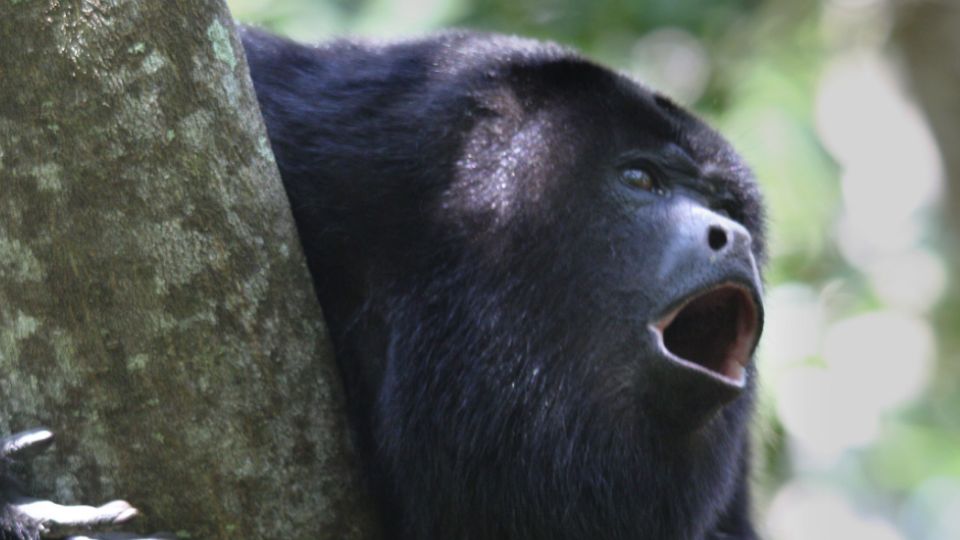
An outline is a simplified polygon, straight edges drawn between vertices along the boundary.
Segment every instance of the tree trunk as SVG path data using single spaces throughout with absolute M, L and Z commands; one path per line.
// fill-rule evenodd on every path
M 895 3 L 895 43 L 903 53 L 905 66 L 913 89 L 930 123 L 944 160 L 947 177 L 947 198 L 944 210 L 954 239 L 960 239 L 960 30 L 960 2 L 953 0 L 900 0 Z M 954 245 L 953 255 L 956 260 L 960 259 L 960 253 Z
M 960 31 L 960 3 L 955 0 L 901 0 L 894 3 L 894 43 L 902 53 L 906 70 L 913 90 L 931 126 L 942 156 L 946 174 L 946 196 L 942 206 L 944 229 L 941 243 L 951 266 L 952 285 L 948 295 L 935 315 L 944 359 L 960 355 L 960 337 L 956 331 L 960 326 Z M 941 395 L 955 395 L 958 389 L 956 375 L 960 367 L 954 362 L 941 362 L 940 368 L 944 376 L 938 377 L 936 385 Z
M 944 229 L 942 233 L 941 244 L 951 266 L 951 286 L 946 297 L 934 313 L 940 351 L 937 376 L 929 393 L 937 403 L 936 409 L 947 411 L 954 407 L 960 392 L 960 344 L 960 230 L 960 32 L 960 4 L 955 0 L 899 0 L 895 2 L 893 42 L 902 54 L 905 68 L 915 95 L 929 122 L 939 147 L 946 173 L 946 192 L 942 206 Z M 948 413 L 940 412 L 943 426 L 955 426 L 956 418 Z
M 32 465 L 34 493 L 64 502 L 98 503 L 125 497 L 146 515 L 137 529 L 177 531 L 196 539 L 277 538 L 371 538 L 372 513 L 361 489 L 345 423 L 340 385 L 289 211 L 257 107 L 241 47 L 224 4 L 215 0 L 133 1 L 8 0 L 0 4 L 0 434 L 40 425 L 51 427 L 59 438 L 49 456 Z

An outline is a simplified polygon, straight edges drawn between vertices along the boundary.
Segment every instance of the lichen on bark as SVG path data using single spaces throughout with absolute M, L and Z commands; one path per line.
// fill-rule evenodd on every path
M 182 530 L 195 538 L 370 538 L 373 520 L 359 484 L 344 420 L 340 387 L 289 211 L 266 138 L 233 24 L 222 2 L 205 0 L 68 2 L 38 0 L 0 3 L 0 157 L 0 406 L 0 434 L 41 424 L 55 429 L 59 440 L 50 457 L 35 464 L 33 484 L 40 493 L 67 502 L 95 502 L 125 497 L 146 513 L 142 529 Z

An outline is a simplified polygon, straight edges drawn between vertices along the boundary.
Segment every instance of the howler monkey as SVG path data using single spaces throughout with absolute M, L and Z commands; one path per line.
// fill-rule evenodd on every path
M 417 540 L 596 539 L 707 540 L 756 538 L 749 515 L 747 430 L 756 376 L 752 356 L 763 323 L 759 267 L 764 248 L 761 200 L 750 171 L 722 137 L 666 97 L 559 46 L 525 39 L 459 31 L 394 44 L 342 40 L 311 47 L 245 28 L 242 37 L 259 102 L 347 388 L 351 424 L 390 538 Z

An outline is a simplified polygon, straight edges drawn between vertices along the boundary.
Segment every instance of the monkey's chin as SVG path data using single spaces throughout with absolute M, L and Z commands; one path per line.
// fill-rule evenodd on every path
M 754 295 L 746 286 L 732 282 L 726 282 L 696 292 L 685 297 L 667 313 L 649 326 L 656 337 L 658 347 L 665 358 L 679 366 L 713 379 L 722 384 L 741 389 L 746 385 L 748 363 L 759 338 L 761 323 L 760 311 Z

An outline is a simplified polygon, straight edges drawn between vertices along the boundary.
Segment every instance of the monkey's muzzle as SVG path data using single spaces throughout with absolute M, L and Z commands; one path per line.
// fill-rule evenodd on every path
M 732 386 L 743 387 L 746 381 L 746 369 L 759 338 L 762 321 L 757 302 L 749 289 L 743 285 L 728 282 L 688 296 L 661 318 L 652 324 L 651 328 L 659 338 L 661 350 L 668 359 L 686 368 L 697 371 Z

